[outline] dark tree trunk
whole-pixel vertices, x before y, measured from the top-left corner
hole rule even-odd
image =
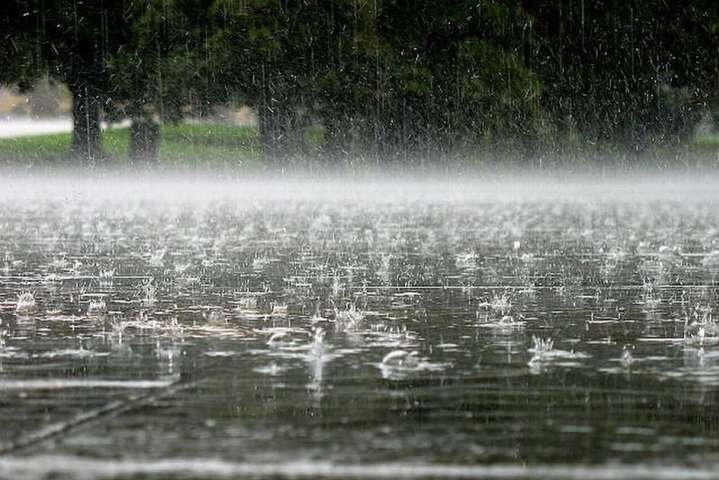
[[[157,160],[157,151],[160,135],[160,126],[150,118],[142,117],[133,119],[131,128],[130,149],[130,156],[132,160],[155,163]]]
[[[73,102],[73,131],[71,149],[71,153],[75,156],[90,162],[94,162],[102,157],[100,118],[100,102],[98,92],[92,83],[88,81],[78,81],[70,85]]]
[[[265,160],[269,163],[274,157],[276,152],[278,140],[279,128],[277,124],[276,116],[267,108],[262,108],[258,113],[258,123],[261,146]]]
[[[322,146],[322,154],[323,160],[327,163],[336,162],[340,159],[343,147],[343,139],[341,133],[340,120],[333,115],[324,120],[323,125],[325,129],[325,142]]]
[[[289,112],[282,108],[276,107],[261,109],[258,116],[260,135],[260,140],[263,151],[263,155],[268,166],[279,166],[290,157],[290,122]]]

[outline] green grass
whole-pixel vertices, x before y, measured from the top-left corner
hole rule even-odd
[[[192,169],[234,169],[245,171],[261,169],[266,166],[263,160],[256,128],[214,124],[183,123],[175,125],[162,125],[157,167],[173,170]],[[538,168],[589,168],[596,167],[613,169],[655,167],[663,168],[672,167],[692,169],[719,166],[719,135],[705,135],[692,142],[674,147],[660,146],[648,149],[640,155],[633,156],[619,149],[613,153],[579,148],[560,155],[549,155],[546,161]],[[79,163],[69,157],[71,134],[65,133],[6,139],[0,139],[0,165],[28,168],[76,167]],[[129,129],[115,129],[103,132],[103,148],[106,155],[105,164],[112,167],[134,166],[128,156]],[[464,161],[457,165],[476,169],[484,167],[494,170],[499,164],[511,169],[513,154],[509,152],[496,155],[478,148],[460,158]],[[305,152],[310,160],[320,156],[325,133],[321,127],[311,127],[304,132]],[[353,171],[385,169],[386,165],[381,166],[375,161],[351,160],[343,162],[337,161],[331,163],[336,168],[345,168]],[[297,166],[314,164],[299,162]],[[319,162],[324,170],[328,164]]]
[[[256,129],[249,127],[203,124],[162,125],[160,144],[158,150],[158,165],[180,168],[187,167],[224,167],[257,168],[262,165],[261,154],[258,142]],[[64,133],[5,139],[0,139],[0,164],[30,167],[43,167],[61,166],[76,162],[69,160],[71,136],[69,133]],[[129,138],[129,129],[114,129],[103,132],[102,139],[107,164],[115,166],[130,165],[128,152]]]

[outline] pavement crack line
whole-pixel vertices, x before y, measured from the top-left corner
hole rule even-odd
[[[130,411],[196,385],[196,382],[182,383],[177,382],[166,388],[152,392],[132,395],[125,399],[113,401],[95,409],[81,413],[68,420],[56,422],[20,436],[16,439],[0,445],[0,456],[18,452],[29,447],[39,444],[49,439],[67,434],[80,427],[95,423]]]

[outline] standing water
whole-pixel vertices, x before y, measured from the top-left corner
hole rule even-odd
[[[176,478],[716,478],[719,461],[719,328],[716,323],[719,264],[719,212],[711,184],[669,188],[665,185],[537,186],[522,184],[365,183],[347,186],[330,183],[105,179],[17,180],[3,190],[0,223],[0,479]]]

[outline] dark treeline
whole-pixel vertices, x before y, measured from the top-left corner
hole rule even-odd
[[[159,132],[157,122],[175,122],[188,115],[205,116],[221,105],[249,105],[257,112],[261,142],[269,159],[311,154],[330,159],[340,155],[391,158],[412,155],[430,159],[482,151],[508,152],[528,160],[538,155],[600,145],[640,152],[649,145],[686,143],[700,120],[716,110],[719,91],[719,3],[714,0],[622,0],[449,1],[421,0],[6,0],[0,15],[0,81],[27,87],[44,74],[67,83],[74,100],[73,152],[94,159],[100,155],[99,118],[132,118],[131,152],[135,158],[153,157]],[[319,147],[309,145],[306,132],[311,126],[322,132]]]

